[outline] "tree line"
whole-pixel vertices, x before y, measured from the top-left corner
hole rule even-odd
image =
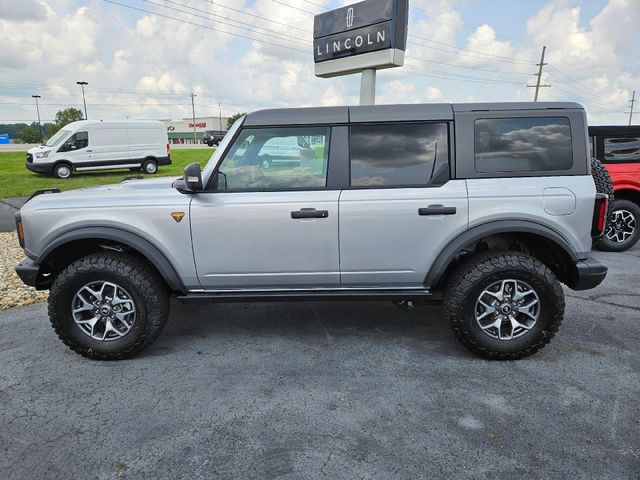
[[[0,124],[0,134],[9,134],[9,137],[20,143],[39,143],[44,141],[52,136],[69,123],[85,119],[80,109],[73,108],[69,108],[58,111],[56,114],[55,122],[50,122],[42,124],[42,137],[39,125],[34,121],[30,125],[25,123]]]

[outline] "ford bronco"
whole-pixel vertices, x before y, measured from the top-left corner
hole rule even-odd
[[[139,352],[159,335],[167,321],[171,296],[184,300],[249,301],[336,299],[387,299],[406,305],[419,301],[440,301],[456,336],[469,350],[489,359],[516,359],[532,354],[548,343],[560,327],[565,308],[562,284],[577,290],[594,288],[604,280],[608,268],[590,257],[592,239],[602,235],[607,219],[607,195],[597,193],[591,173],[586,117],[582,106],[572,103],[501,103],[495,104],[426,104],[263,110],[238,119],[202,171],[199,164],[189,164],[181,178],[126,180],[116,185],[54,193],[38,192],[16,215],[19,239],[27,258],[15,268],[24,283],[49,291],[49,318],[60,339],[77,353],[95,359],[121,359]],[[301,138],[316,154],[293,164],[264,165],[263,151],[275,138]]]

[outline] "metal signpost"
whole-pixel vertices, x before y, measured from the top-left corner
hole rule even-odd
[[[363,106],[375,104],[376,70],[403,66],[407,40],[408,12],[408,0],[365,0],[365,1],[317,15],[314,21],[314,59],[316,76],[325,78],[362,72],[360,102]]]

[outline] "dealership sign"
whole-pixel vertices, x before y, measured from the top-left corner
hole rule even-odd
[[[389,68],[403,65],[407,39],[408,9],[408,0],[367,0],[362,2],[317,15],[314,21],[314,50],[315,72],[318,77],[329,77],[354,73],[367,69],[376,69]]]

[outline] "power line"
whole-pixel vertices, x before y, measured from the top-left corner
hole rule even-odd
[[[299,11],[308,14],[315,16],[316,14],[317,13],[311,11],[300,8],[287,3],[283,2],[279,0],[270,0],[273,2]]]
[[[292,47],[290,47],[280,44],[237,33],[225,31],[212,27],[173,17],[159,13],[120,3],[110,0],[101,0],[105,2],[126,8],[168,19],[198,27],[242,38],[260,43],[274,46],[307,54],[309,52]]]
[[[279,39],[298,44],[302,46],[309,47],[311,43],[302,43],[299,36],[291,35],[262,27],[249,23],[237,20],[194,7],[171,0],[162,0],[168,3],[191,9],[198,12],[208,15],[215,18],[220,18],[251,27],[249,28],[239,26],[224,22],[225,21],[216,20],[217,23],[252,32],[262,35],[277,35]],[[140,0],[146,3],[178,12],[200,17],[198,14],[175,8],[148,0]],[[254,32],[255,29],[267,31],[269,34],[262,33],[258,31]]]
[[[407,63],[405,67],[412,70],[428,73],[422,76],[430,76],[434,77],[460,81],[464,81],[473,83],[494,84],[505,84],[522,86],[521,82],[489,78],[485,77],[477,77],[457,74],[449,72],[438,71]]]
[[[308,29],[304,29],[293,25],[271,19],[266,18],[266,17],[254,14],[232,7],[215,2],[212,0],[201,0],[212,5],[220,7],[248,16],[259,19],[259,20],[284,26],[288,28],[298,30],[307,33],[312,33],[312,31]]]
[[[416,42],[417,44],[431,49],[448,53],[453,53],[459,55],[488,61],[489,60],[498,62],[527,65],[535,65],[535,63],[523,61],[510,57],[489,54],[449,44],[414,35],[410,35],[409,39],[415,42],[415,39],[449,47],[451,49],[461,50],[465,52],[469,52],[471,53],[454,52],[422,43]]]
[[[497,73],[510,75],[514,75],[529,76],[529,73],[511,71],[505,70],[498,70],[492,69],[473,66],[469,66],[458,64],[449,63],[440,61],[433,60],[418,56],[413,53],[411,55],[411,59],[416,59],[424,62],[450,66],[457,68],[474,70],[479,71],[491,73]]]
[[[439,14],[419,7],[411,6],[411,9],[421,12],[428,16],[436,16],[441,18],[448,22],[460,25],[466,28],[471,30],[475,30],[481,27],[481,25],[477,25],[475,26],[466,24],[462,22],[448,18],[445,14]],[[495,33],[496,37],[504,38],[510,40],[526,45],[534,46],[534,47],[538,48],[541,46],[532,43],[526,42],[523,40],[508,36]]]

